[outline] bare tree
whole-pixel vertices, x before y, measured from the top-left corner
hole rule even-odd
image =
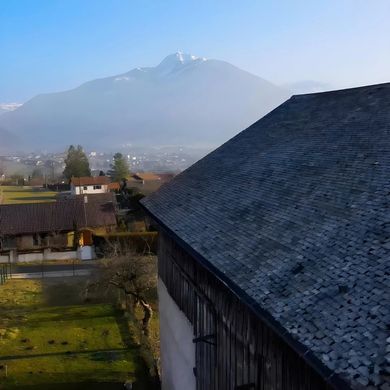
[[[138,323],[136,312],[137,307],[142,309],[142,318],[139,324],[143,348],[141,348],[141,353],[149,368],[151,376],[158,385],[160,376],[158,353],[158,347],[154,342],[155,335],[150,330],[150,324],[153,314],[153,309],[151,303],[156,295],[157,281],[157,258],[151,253],[149,244],[146,239],[143,253],[136,252],[134,244],[124,240],[111,240],[107,239],[104,248],[104,258],[99,261],[99,265],[87,284],[85,292],[87,299],[89,293],[104,291],[107,293],[113,289],[119,291],[122,296],[121,302],[125,304],[126,310],[130,313],[130,317]]]
[[[147,336],[149,335],[149,325],[153,314],[153,310],[151,305],[149,299],[156,287],[157,270],[156,261],[156,257],[150,254],[138,254],[128,248],[123,249],[123,245],[112,243],[111,248],[110,255],[101,260],[93,279],[88,283],[86,293],[96,288],[103,287],[107,288],[111,286],[121,291],[125,298],[126,309],[133,312],[138,305],[143,309],[142,329],[143,333]]]

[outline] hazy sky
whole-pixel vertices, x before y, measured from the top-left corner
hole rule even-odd
[[[156,65],[167,55],[178,50],[201,56],[225,60],[278,84],[303,80],[316,80],[340,87],[390,81],[390,0],[235,0],[176,0],[0,0],[0,102],[24,101],[37,94],[72,88],[85,81],[128,71],[134,67]]]

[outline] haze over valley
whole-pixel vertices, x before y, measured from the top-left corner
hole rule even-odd
[[[22,150],[61,150],[71,143],[88,145],[89,148],[116,148],[126,145],[139,145],[151,147],[170,145],[179,145],[209,148],[217,146],[257,120],[289,97],[289,91],[223,61],[207,59],[179,52],[168,56],[157,67],[137,68],[123,74],[87,82],[74,89],[62,92],[38,95],[13,111],[9,110],[0,117],[0,128],[2,140],[2,148]]]

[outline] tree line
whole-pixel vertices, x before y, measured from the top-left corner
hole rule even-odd
[[[63,174],[66,179],[70,181],[72,177],[80,177],[91,176],[91,170],[88,158],[81,145],[76,146],[72,145],[68,149],[66,158],[65,159],[65,167]],[[113,163],[111,164],[111,168],[106,174],[111,177],[113,181],[119,182],[125,179],[129,176],[130,172],[126,157],[120,153],[116,153],[113,157]],[[106,175],[101,170],[100,175]]]

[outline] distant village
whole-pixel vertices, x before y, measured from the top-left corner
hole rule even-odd
[[[102,250],[109,234],[113,238],[120,232],[123,238],[127,232],[134,237],[139,233],[147,232],[148,228],[145,217],[138,202],[146,195],[152,193],[175,176],[176,172],[154,172],[134,169],[147,166],[146,160],[135,156],[125,156],[120,153],[110,156],[93,152],[85,154],[80,147],[76,148],[72,146],[66,154],[38,156],[4,157],[0,179],[0,263],[11,263],[77,259],[82,260],[91,260],[103,255]],[[29,175],[15,174],[8,175],[4,163],[9,161],[33,167]],[[51,168],[52,174],[47,173]]]
[[[207,153],[208,149],[200,149],[180,147],[163,147],[159,148],[129,147],[124,146],[122,152],[125,156],[130,169],[136,172],[176,173],[181,172]],[[66,156],[65,152],[58,153],[40,152],[32,153],[14,153],[7,155],[0,156],[0,179],[4,181],[6,179],[23,180],[27,183],[32,178],[39,176],[44,178],[46,183],[51,184],[58,182],[61,178],[65,165],[64,160]],[[89,151],[87,154],[93,175],[98,175],[101,170],[106,171],[110,169],[113,157],[113,153],[100,151]]]

